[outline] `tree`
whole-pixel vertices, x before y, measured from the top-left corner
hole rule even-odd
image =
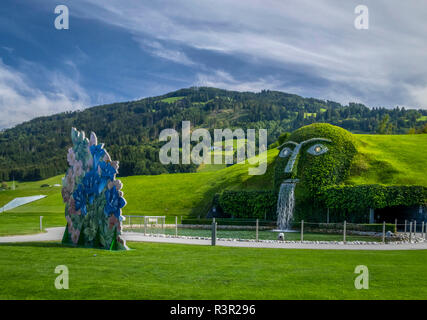
[[[380,122],[377,131],[377,133],[382,134],[392,134],[393,129],[393,125],[390,121],[390,117],[389,114],[385,114],[381,121]]]
[[[418,131],[418,133],[425,134],[427,133],[427,123],[425,123],[423,127]]]

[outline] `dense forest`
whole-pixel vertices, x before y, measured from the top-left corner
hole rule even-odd
[[[163,144],[158,141],[160,131],[165,128],[180,130],[182,120],[191,121],[192,126],[208,128],[263,128],[268,130],[268,142],[272,143],[284,132],[290,132],[304,125],[316,122],[326,122],[340,126],[354,133],[368,133],[395,134],[427,132],[427,110],[410,110],[397,107],[393,109],[379,108],[369,108],[362,104],[350,103],[347,107],[332,101],[327,101],[274,91],[262,91],[258,93],[229,91],[213,88],[196,87],[180,90],[161,96],[142,99],[137,101],[117,103],[89,108],[82,111],[62,113],[46,117],[40,117],[0,132],[0,180],[36,180],[63,173],[66,168],[66,150],[71,145],[70,130],[73,126],[88,133],[92,131],[96,132],[100,141],[104,142],[113,159],[120,159],[120,175],[156,174],[178,172],[192,172],[196,170],[195,165],[174,165],[164,166],[158,160],[158,149]]]

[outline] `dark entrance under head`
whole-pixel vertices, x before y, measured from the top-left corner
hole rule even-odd
[[[410,221],[417,221],[417,223],[422,223],[423,221],[427,221],[427,215],[426,208],[419,206],[414,207],[398,206],[388,207],[380,209],[375,209],[375,222],[381,222],[394,223],[397,218],[398,223],[404,223],[405,220]]]

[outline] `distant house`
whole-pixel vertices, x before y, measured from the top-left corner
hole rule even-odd
[[[214,150],[222,151],[222,149],[223,151],[222,146],[212,146],[211,149],[211,151],[216,151]]]

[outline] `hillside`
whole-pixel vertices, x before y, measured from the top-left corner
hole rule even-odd
[[[129,102],[117,103],[89,108],[78,112],[68,112],[46,117],[38,118],[0,132],[0,181],[17,180],[34,181],[64,173],[66,166],[66,150],[71,145],[70,130],[73,126],[86,132],[95,131],[102,142],[106,144],[112,157],[121,161],[121,176],[138,175],[149,175],[179,172],[194,172],[198,169],[193,165],[177,165],[163,166],[158,162],[159,132],[166,127],[180,130],[182,120],[189,120],[194,127],[215,128],[263,128],[268,130],[268,143],[274,142],[281,133],[292,131],[304,125],[316,122],[326,122],[340,126],[354,133],[374,133],[378,132],[397,133],[405,133],[411,128],[422,128],[427,122],[427,111],[423,110],[388,109],[378,108],[371,109],[361,104],[352,104],[345,106],[335,102],[303,97],[276,91],[263,91],[258,93],[229,91],[205,87],[183,89],[160,96]]]
[[[231,189],[251,189],[256,190],[272,188],[273,174],[274,168],[273,163],[278,154],[277,149],[272,149],[267,152],[268,166],[267,174],[260,176],[248,176],[248,163],[235,165],[225,168],[217,168],[213,170],[206,168],[206,172],[123,177],[125,197],[129,203],[124,209],[124,215],[146,215],[191,216],[204,215],[210,207],[214,194],[226,188]],[[356,184],[406,184],[427,186],[427,177],[426,173],[427,161],[427,154],[422,151],[427,149],[427,135],[355,135],[358,142],[358,150],[361,155],[355,159],[352,175],[347,183]],[[34,182],[18,182],[16,190],[0,191],[0,207],[16,197],[44,194],[48,197],[27,205],[0,214],[0,221],[9,222],[4,224],[10,226],[11,220],[15,226],[15,232],[21,232],[37,231],[39,215],[43,215],[46,226],[57,226],[65,223],[63,212],[64,208],[59,187],[40,187],[44,184],[52,185],[61,182],[62,175],[45,180]],[[3,230],[0,222],[0,234],[6,234],[8,230]]]
[[[360,154],[355,160],[352,170],[352,176],[348,182],[358,184],[373,184],[375,183],[393,185],[418,185],[427,186],[427,152],[427,134],[419,135],[355,135],[359,141],[357,148]]]
[[[196,173],[167,174],[150,176],[136,176],[120,178],[124,184],[123,190],[128,204],[123,210],[123,215],[142,215],[191,216],[204,215],[210,207],[214,194],[225,188],[238,189],[271,189],[273,162],[278,153],[276,149],[267,152],[268,169],[266,175],[256,176],[248,176],[249,163],[238,164],[220,170]],[[31,182],[17,183],[16,190],[0,191],[0,207],[16,197],[20,197],[43,194],[48,197],[0,214],[0,235],[38,232],[38,217],[42,215],[45,227],[60,226],[65,224],[64,211],[61,194],[60,187],[40,187],[46,184],[53,185],[61,182],[63,174],[46,180]],[[14,230],[9,230],[11,225]]]

